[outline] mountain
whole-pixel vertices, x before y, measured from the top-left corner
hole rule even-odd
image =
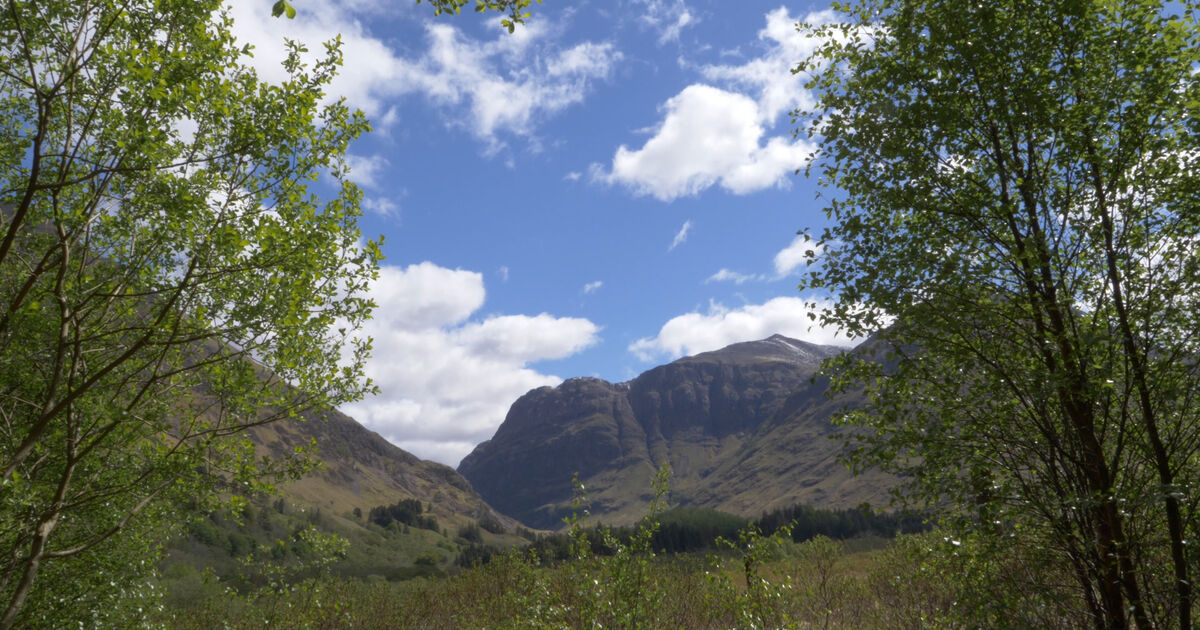
[[[876,471],[854,478],[838,460],[842,442],[829,438],[836,430],[829,422],[833,415],[854,401],[852,397],[826,398],[827,381],[814,377],[821,361],[844,351],[776,335],[764,340],[736,344],[653,368],[629,382],[616,384],[593,378],[571,378],[555,388],[543,387],[530,391],[515,402],[493,438],[479,445],[457,468],[490,505],[532,527],[556,528],[570,511],[575,474],[587,490],[592,514],[608,524],[627,524],[643,516],[651,496],[651,479],[662,462],[671,464],[671,504],[711,508],[748,517],[801,502],[824,508],[850,508],[862,504],[883,505],[894,479]]]
[[[452,468],[439,463],[423,460],[394,445],[348,416],[336,411],[306,413],[304,422],[284,421],[267,424],[250,430],[250,437],[260,452],[277,457],[283,457],[314,439],[318,447],[322,468],[284,486],[281,493],[288,499],[301,505],[321,508],[337,514],[351,513],[356,506],[365,513],[372,507],[414,498],[431,506],[433,516],[450,524],[463,523],[489,515],[507,524],[514,524],[511,520],[497,515],[463,477]]]
[[[523,542],[517,522],[494,511],[453,468],[421,459],[393,445],[342,413],[309,411],[303,421],[285,420],[250,429],[248,434],[258,454],[282,458],[315,441],[321,466],[298,480],[280,485],[278,496],[254,497],[240,518],[224,510],[187,522],[187,535],[171,540],[163,563],[164,587],[172,601],[200,605],[215,589],[204,576],[212,570],[224,584],[260,585],[268,570],[302,571],[303,563],[316,561],[311,546],[297,533],[312,527],[325,534],[336,534],[347,541],[345,555],[327,567],[336,575],[396,580],[444,574],[480,543],[501,548]],[[264,564],[262,550],[269,550],[270,563]]]

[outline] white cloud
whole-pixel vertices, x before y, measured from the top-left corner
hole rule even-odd
[[[688,235],[692,226],[691,219],[685,221],[681,228],[674,237],[667,251],[671,251],[686,241]]]
[[[279,64],[285,56],[284,36],[307,44],[310,50],[323,50],[322,43],[341,34],[345,62],[330,91],[345,98],[385,126],[399,118],[389,101],[405,94],[420,93],[436,103],[448,124],[462,125],[494,149],[504,145],[497,135],[504,133],[530,137],[538,120],[582,101],[594,81],[605,78],[622,55],[609,43],[586,42],[563,49],[553,39],[542,21],[518,28],[513,35],[497,30],[495,39],[483,41],[470,38],[451,25],[430,22],[427,27],[428,49],[418,57],[404,57],[379,38],[374,37],[363,24],[378,8],[374,2],[339,4],[331,0],[306,1],[294,21],[270,18],[270,2],[230,2],[237,38],[256,46],[253,62],[261,75],[276,81],[285,78]]]
[[[773,259],[774,275],[770,275],[763,273],[745,273],[723,268],[707,278],[705,284],[717,282],[730,282],[740,285],[750,282],[764,282],[782,279],[792,274],[795,270],[808,261],[807,252],[812,251],[817,257],[821,254],[822,246],[803,235],[798,235],[782,250],[776,253]]]
[[[639,195],[651,195],[663,201],[694,195],[716,184],[735,194],[744,194],[783,184],[785,176],[806,163],[813,148],[806,143],[777,137],[761,142],[766,130],[757,117],[758,105],[749,97],[706,85],[696,84],[688,87],[665,103],[667,113],[657,133],[639,149],[632,150],[622,144],[613,159],[611,172],[604,174],[601,181],[623,184]]]
[[[587,320],[579,318],[559,318],[544,313],[534,316],[521,315],[491,316],[482,321],[469,323],[452,331],[451,337],[457,345],[467,348],[472,355],[523,363],[569,356],[593,344],[596,340],[597,326]]]
[[[510,275],[510,270],[508,266],[501,266],[498,270],[499,275],[500,275],[503,282],[508,282]]]
[[[374,189],[379,188],[379,179],[384,173],[389,165],[388,161],[383,155],[361,156],[347,153],[346,160],[349,171],[348,179],[363,188]]]
[[[405,267],[385,266],[380,269],[380,277],[373,287],[372,296],[380,306],[376,311],[376,322],[386,320],[401,330],[424,330],[459,324],[482,306],[486,294],[480,273],[458,269],[450,270],[427,261]]]
[[[592,282],[588,283],[584,286],[582,290],[584,294],[591,294],[603,287],[604,282],[599,280]]]
[[[567,181],[575,182],[581,180],[582,174],[578,171],[572,171],[564,175],[563,179]]]
[[[663,0],[635,0],[643,6],[640,17],[641,22],[659,33],[658,43],[661,45],[671,41],[677,41],[683,29],[698,22],[696,17],[687,6],[684,0],[677,0],[670,2]]]
[[[693,312],[675,317],[664,324],[656,336],[638,339],[627,348],[642,361],[666,360],[721,348],[733,343],[762,339],[775,334],[780,334],[812,343],[849,346],[853,343],[835,329],[821,327],[808,316],[814,311],[805,304],[811,300],[795,297],[779,297],[762,304],[748,305],[732,309],[718,303],[711,303],[707,312]]]
[[[284,39],[288,38],[307,45],[310,60],[325,49],[323,44],[341,35],[345,64],[329,89],[332,94],[346,97],[351,104],[362,109],[370,116],[385,115],[382,99],[389,91],[388,83],[394,79],[396,68],[404,62],[383,42],[369,35],[355,14],[356,9],[361,10],[366,7],[345,6],[332,0],[308,0],[299,8],[296,18],[289,20],[270,17],[271,2],[230,2],[225,5],[234,20],[233,32],[239,42],[254,45],[254,57],[250,60],[261,77],[276,82],[286,80],[286,73],[280,64],[286,55]]]
[[[620,145],[614,156],[610,170],[597,173],[597,181],[624,185],[639,195],[650,195],[664,201],[697,194],[717,184],[733,194],[746,194],[787,184],[786,176],[805,165],[816,147],[807,141],[792,139],[789,132],[773,136],[776,122],[786,111],[811,104],[812,98],[803,87],[803,77],[792,74],[791,67],[808,56],[819,43],[794,30],[795,19],[782,7],[766,15],[766,26],[758,35],[767,48],[763,55],[738,66],[723,65],[705,66],[699,71],[707,82],[689,85],[659,108],[665,113],[653,136],[639,150]],[[809,23],[831,19],[827,13],[808,15]]]
[[[813,107],[813,95],[802,87],[806,77],[792,74],[792,68],[811,55],[823,41],[807,37],[794,28],[798,21],[783,7],[766,14],[766,25],[757,36],[767,47],[766,54],[739,65],[716,65],[703,67],[700,72],[707,80],[750,91],[759,106],[761,119],[770,121],[798,107]],[[833,22],[836,16],[829,10],[810,14],[803,21],[812,24]]]
[[[415,64],[406,64],[400,73],[401,83],[409,85],[441,104],[466,106],[470,113],[470,130],[477,136],[494,144],[498,133],[503,131],[519,135],[531,135],[534,121],[540,116],[552,114],[582,101],[594,80],[605,78],[621,56],[611,44],[587,42],[562,50],[531,45],[540,35],[530,34],[526,40],[479,42],[468,39],[455,28],[445,25],[433,25],[429,30],[432,46],[426,55]],[[527,28],[517,32],[530,32]]]
[[[773,260],[777,278],[781,278],[791,274],[794,270],[809,261],[808,252],[819,255],[821,250],[820,246],[804,235],[797,235],[787,247],[777,253]]]
[[[732,282],[738,285],[753,281],[760,281],[765,278],[758,274],[746,274],[737,272],[723,268],[705,280],[705,283],[720,282]]]
[[[373,356],[367,367],[367,375],[379,385],[381,393],[342,410],[394,443],[416,454],[454,465],[478,443],[489,438],[503,420],[512,401],[532,388],[560,383],[561,379],[529,368],[531,362],[567,357],[597,343],[599,328],[587,319],[538,315],[494,315],[471,320],[484,303],[485,291],[481,274],[472,271],[448,269],[426,262],[405,267],[384,267],[370,294],[377,304],[374,317],[361,333],[373,339]]]
[[[387,217],[396,217],[399,213],[399,206],[391,200],[386,198],[367,197],[363,199],[361,204],[363,209]]]

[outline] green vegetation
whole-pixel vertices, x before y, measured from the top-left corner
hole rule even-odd
[[[237,516],[224,509],[195,519],[187,526],[187,535],[171,541],[159,585],[167,593],[168,603],[175,608],[189,606],[228,588],[244,597],[253,597],[272,583],[296,583],[315,577],[395,582],[417,578],[445,577],[456,566],[479,564],[524,540],[514,535],[494,535],[473,521],[458,527],[458,536],[445,537],[440,529],[423,528],[392,520],[383,525],[355,518],[352,512],[340,515],[322,509],[293,504],[284,498],[252,500]],[[209,585],[201,587],[206,575]]]
[[[474,10],[477,12],[496,11],[506,15],[501,21],[501,25],[513,33],[517,24],[524,24],[525,20],[531,15],[526,9],[532,5],[533,0],[475,0]],[[458,14],[464,6],[468,4],[470,0],[428,0],[429,4],[433,6],[437,15],[445,13]],[[540,5],[543,0],[536,0]],[[416,0],[418,4],[424,0]]]
[[[417,499],[403,499],[395,504],[387,506],[378,506],[371,509],[368,514],[368,521],[385,528],[390,526],[394,523],[427,529],[435,532],[441,530],[436,518],[429,516],[421,516],[423,509],[423,503]]]
[[[413,572],[366,575],[352,571],[370,560],[349,557],[364,540],[347,545],[317,531],[327,531],[334,521],[318,512],[299,512],[280,500],[262,510],[250,509],[240,521],[217,515],[193,525],[193,541],[221,545],[219,552],[244,554],[227,576],[173,565],[165,573],[166,605],[151,621],[178,628],[200,628],[223,622],[234,628],[290,627],[442,628],[683,627],[897,627],[895,621],[906,618],[911,628],[934,613],[953,621],[961,594],[945,578],[975,562],[960,543],[938,535],[902,537],[889,547],[881,538],[849,540],[872,550],[847,553],[845,543],[820,535],[797,544],[794,522],[767,536],[745,519],[711,510],[688,508],[663,510],[668,470],[664,467],[658,474],[651,512],[636,528],[583,527],[588,505],[580,486],[567,533],[539,536],[523,549],[502,550],[512,539],[485,539],[487,530],[476,523],[464,525],[453,542],[414,527],[401,535],[396,520],[383,527],[370,522],[368,532],[430,545],[422,536],[435,536],[436,546],[411,546],[406,561]],[[785,514],[800,514],[809,524],[870,523],[884,531],[903,520],[861,511],[821,511],[799,506],[765,515],[761,522],[774,523]],[[662,553],[676,536],[660,536],[668,526],[692,536],[706,534],[703,547],[710,553]],[[255,530],[288,533],[288,539],[268,545]],[[451,577],[445,577],[445,550],[460,550]],[[913,572],[928,572],[928,579],[895,578]],[[367,555],[385,555],[387,547],[374,547]],[[1001,573],[987,573],[985,579],[998,583]],[[239,534],[255,540],[239,546]],[[853,524],[847,531],[867,531]],[[982,565],[977,571],[998,571]]]
[[[733,540],[749,527],[769,535],[786,530],[793,541],[799,543],[820,536],[843,541],[852,539],[875,540],[890,539],[898,534],[925,532],[929,527],[922,517],[910,514],[876,513],[865,510],[826,510],[803,505],[771,511],[753,521],[715,510],[691,507],[678,507],[663,511],[655,517],[649,546],[656,552],[674,554],[721,549],[721,540]],[[638,527],[607,527],[601,524],[582,531],[593,554],[612,555],[616,550],[608,539],[628,545],[649,522],[645,519]],[[572,535],[567,532],[538,535],[525,549],[542,561],[561,561],[573,558]],[[475,560],[487,560],[473,550],[470,556]],[[473,566],[468,562],[460,562],[460,566]]]
[[[353,336],[372,308],[364,293],[380,254],[357,230],[361,192],[345,178],[347,144],[369,128],[361,114],[323,96],[342,59],[335,41],[311,68],[293,42],[281,84],[264,83],[247,64],[217,0],[44,1],[6,3],[0,15],[0,370],[0,627],[326,627],[923,628],[930,627],[1149,628],[1194,626],[1200,435],[1200,263],[1198,43],[1195,3],[1142,0],[1027,1],[867,0],[837,6],[842,22],[803,28],[825,43],[804,66],[820,99],[815,111],[796,114],[821,146],[815,164],[829,190],[829,227],[814,244],[806,287],[835,296],[821,322],[873,340],[827,366],[836,391],[862,391],[868,403],[843,417],[853,465],[884,467],[908,480],[898,498],[937,513],[939,530],[897,537],[887,548],[848,554],[834,535],[889,535],[914,529],[912,518],[794,508],[763,516],[756,526],[702,509],[663,511],[665,469],[649,515],[634,529],[583,528],[583,497],[564,537],[507,534],[498,518],[439,524],[415,498],[339,514],[256,498],[314,465],[302,446],[281,459],[260,458],[244,431],[352,400],[372,390],[361,369],[370,345]],[[531,0],[477,1],[477,10],[502,10],[511,31]],[[183,529],[163,576],[154,575],[163,541]],[[307,187],[323,173],[335,183],[328,199]],[[467,0],[431,0],[436,12],[459,12]],[[535,540],[529,551],[502,553],[517,537]],[[659,553],[713,548],[708,558]]]
[[[577,542],[568,561],[549,563],[529,552],[500,553],[485,565],[466,569],[449,578],[395,582],[317,577],[295,581],[285,590],[263,589],[242,597],[213,587],[183,605],[169,606],[152,619],[177,629],[218,627],[241,628],[513,628],[772,628],[921,629],[933,627],[1079,627],[1078,611],[1060,602],[1041,600],[1029,579],[1055,579],[1056,573],[1028,574],[1028,559],[1012,556],[999,560],[972,541],[951,538],[941,532],[902,536],[873,551],[847,552],[843,543],[821,536],[799,544],[792,541],[787,527],[769,537],[750,526],[712,553],[657,555],[648,544],[655,527],[648,520],[628,543],[612,539],[610,554],[596,555],[581,528],[574,527],[569,535]]]
[[[280,461],[264,462],[238,434],[251,427],[351,401],[373,388],[361,373],[367,345],[351,337],[372,308],[364,293],[380,253],[356,228],[360,192],[343,177],[347,144],[369,128],[363,116],[340,102],[322,104],[324,92],[342,58],[334,42],[311,68],[301,63],[301,47],[292,44],[282,84],[263,82],[245,62],[248,52],[234,42],[218,1],[150,2],[12,2],[0,9],[0,156],[0,414],[5,422],[0,447],[0,627],[70,627],[112,610],[146,607],[144,587],[162,541],[177,524],[168,507],[212,506],[220,489],[234,500],[308,468],[303,450]],[[308,187],[322,173],[329,173],[333,193],[322,199]]]
[[[374,389],[361,370],[370,344],[354,335],[373,307],[364,294],[381,257],[377,243],[363,239],[357,227],[361,192],[345,178],[347,145],[370,128],[364,117],[340,101],[326,102],[324,91],[341,64],[340,42],[330,42],[308,67],[304,47],[290,41],[281,84],[264,82],[246,62],[251,50],[234,41],[220,0],[97,2],[8,2],[0,11],[0,323],[0,628],[129,626],[155,603],[152,577],[162,543],[181,528],[180,511],[208,512],[224,501],[236,510],[250,496],[312,468],[304,446],[273,459],[262,458],[243,435],[248,429],[351,401]],[[481,7],[510,11],[510,24],[524,19],[525,0],[506,0]],[[249,539],[228,536],[231,552],[241,553]],[[318,196],[310,186],[320,178],[329,193]],[[463,4],[437,0],[438,11]]]
[[[1099,628],[1192,627],[1197,556],[1190,548],[1200,532],[1197,496],[1200,401],[1200,271],[1195,248],[1200,239],[1197,172],[1200,42],[1195,3],[1142,0],[1025,1],[864,0],[839,7],[838,23],[803,29],[825,43],[805,65],[820,100],[814,111],[798,114],[821,147],[814,165],[829,193],[826,212],[832,223],[809,252],[814,264],[804,287],[836,296],[821,322],[853,334],[876,336],[865,349],[832,362],[828,369],[840,391],[864,389],[869,403],[844,417],[858,467],[883,466],[910,481],[902,495],[918,505],[939,507],[955,539],[978,540],[981,552],[1025,560],[1014,572],[1043,576],[1033,583],[1039,603],[1074,607],[1079,622]],[[979,591],[992,597],[1002,607],[1009,595]]]
[[[913,513],[878,513],[865,508],[852,510],[825,510],[806,505],[799,505],[768,512],[754,522],[755,528],[768,534],[787,529],[793,541],[802,542],[820,536],[843,540],[860,537],[877,537],[890,538],[900,534],[918,533],[929,529],[926,517]]]

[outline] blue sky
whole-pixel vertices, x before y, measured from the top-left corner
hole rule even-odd
[[[795,31],[796,20],[820,20],[823,7],[817,4],[715,0],[548,0],[511,36],[490,16],[433,17],[429,7],[404,0],[298,0],[295,21],[270,19],[270,1],[238,1],[230,6],[238,38],[255,46],[255,64],[264,76],[278,78],[283,36],[303,41],[314,51],[339,32],[344,42],[345,69],[332,90],[369,115],[375,130],[351,147],[352,178],[365,190],[363,234],[385,237],[385,266],[373,291],[380,308],[366,331],[376,342],[368,372],[383,391],[343,410],[398,445],[422,457],[454,465],[479,442],[492,436],[513,400],[530,389],[580,375],[622,381],[674,358],[778,333],[822,343],[849,343],[833,331],[811,328],[797,285],[801,229],[818,230],[825,222],[814,181],[793,174],[812,151],[807,141],[793,138],[788,112],[812,98],[789,70],[816,45]]]

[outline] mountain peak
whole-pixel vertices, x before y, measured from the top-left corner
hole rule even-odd
[[[593,512],[611,523],[631,523],[644,516],[649,483],[661,463],[672,465],[672,496],[683,503],[750,515],[803,500],[829,507],[846,507],[879,498],[889,483],[855,483],[837,459],[838,443],[824,438],[834,430],[828,419],[840,405],[827,401],[824,382],[814,378],[822,360],[844,352],[844,348],[813,344],[778,334],[765,339],[739,343],[653,368],[626,383],[614,385],[595,378],[570,378],[554,388],[545,387],[530,391],[515,402],[493,438],[464,459],[458,469],[493,507],[533,527],[554,528],[570,510],[573,476],[588,484]]]
[[[680,359],[680,362],[749,363],[763,361],[786,361],[815,367],[825,359],[846,351],[842,347],[815,344],[788,337],[781,334],[775,334],[765,339],[736,343],[717,350],[702,353]]]

